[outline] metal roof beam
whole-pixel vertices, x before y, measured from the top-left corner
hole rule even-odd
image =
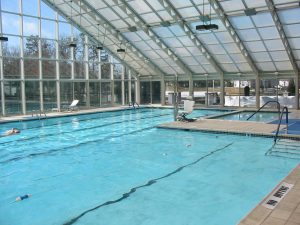
[[[289,58],[291,64],[293,68],[294,73],[297,75],[299,74],[299,70],[292,52],[292,50],[289,43],[285,33],[284,30],[282,23],[281,23],[277,12],[276,11],[273,0],[265,0],[266,3],[273,19],[276,28],[279,34],[281,40],[283,44]]]
[[[85,0],[80,0],[86,7],[96,15],[100,18],[100,20],[106,23],[109,27],[111,31],[111,35],[113,35],[113,37],[117,39],[121,42],[124,42],[124,40],[128,43],[130,43],[129,49],[134,52],[137,52],[137,54],[141,59],[141,55],[143,59],[147,60],[148,58],[143,53],[133,46],[131,44],[130,40],[129,40],[121,33],[116,29],[114,27],[107,19],[103,16],[92,6]],[[153,62],[148,61],[147,64],[153,71],[157,72],[157,74],[163,78],[165,74],[162,70],[152,63]],[[78,1],[80,1],[79,0],[75,0]]]
[[[224,73],[224,72],[213,57],[213,54],[211,54],[205,45],[201,41],[194,33],[193,31],[178,12],[175,7],[171,4],[169,0],[158,0],[160,3],[167,11],[176,22],[186,34],[197,48],[198,48],[207,59],[217,72],[217,73],[221,74]]]
[[[151,39],[153,41],[169,56],[173,59],[177,66],[179,67],[190,77],[192,76],[192,72],[177,56],[161,39],[158,35],[153,32],[152,29],[142,18],[129,4],[124,0],[113,0],[115,4],[117,4],[123,11],[123,12],[127,14],[129,18],[131,18],[135,23],[137,27],[145,32]]]
[[[253,72],[257,75],[259,74],[259,71],[255,64],[253,60],[247,51],[243,43],[240,39],[230,22],[226,15],[225,14],[224,10],[222,8],[221,4],[216,0],[209,0],[210,5],[212,6],[221,22],[222,22],[224,26],[232,38],[250,66]]]
[[[113,37],[121,42],[129,42],[126,38],[126,37],[121,34],[100,14],[96,11],[94,7],[92,7],[89,3],[84,0],[72,0],[72,2],[76,4],[80,7],[79,4],[81,4],[82,9],[86,10],[85,14],[86,13],[92,17],[95,21],[95,26],[100,23],[101,24],[105,23],[107,25],[106,29],[107,31],[107,35],[112,35]],[[92,37],[95,35],[91,34],[82,27],[78,25],[76,21],[72,18],[72,25],[77,27],[79,30],[83,31],[88,34],[92,38],[95,43],[101,44],[97,38]],[[116,57],[119,61],[123,63],[132,70],[136,72],[138,74],[140,74],[137,69],[133,68],[130,64],[130,62],[126,62],[125,60],[120,58],[117,54],[110,50],[109,51],[110,53]],[[164,77],[165,73],[156,66],[153,64],[148,62],[147,65],[149,68],[156,72],[159,76]],[[58,11],[63,15],[64,15],[71,21],[70,15],[68,15],[68,13],[61,10],[53,3],[49,0],[45,0],[47,3]],[[133,52],[137,52],[137,56],[143,60],[147,59],[148,58],[137,49],[131,45],[126,48]],[[141,69],[142,68],[146,67],[143,65],[141,65]],[[67,4],[68,0],[64,2]]]

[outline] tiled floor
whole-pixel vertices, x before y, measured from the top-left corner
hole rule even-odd
[[[265,208],[262,204],[268,196],[251,212],[238,224],[241,225],[300,225],[300,164],[282,181],[295,185],[282,200],[274,209],[269,209]]]

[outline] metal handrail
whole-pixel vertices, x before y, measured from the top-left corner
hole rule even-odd
[[[267,102],[262,106],[255,112],[250,116],[246,119],[249,120],[251,118],[263,108],[268,104],[273,102],[276,103],[277,103],[278,113],[279,119],[280,117],[280,103],[279,102],[275,100],[272,100]]]
[[[278,138],[278,135],[282,119],[284,111],[285,111],[286,115],[286,133],[288,130],[288,109],[285,105],[285,108],[284,106],[281,112],[280,117],[278,124],[278,125],[274,139],[274,142],[275,144]]]

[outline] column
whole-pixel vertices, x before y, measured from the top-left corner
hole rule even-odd
[[[256,102],[256,107],[257,109],[260,108],[260,77],[258,73],[256,76],[255,84],[255,88]]]
[[[136,80],[135,91],[135,103],[136,101],[139,105],[140,103],[140,79],[138,76]]]
[[[129,68],[128,73],[128,81],[129,79],[128,84],[128,99],[129,103],[128,101],[129,105],[132,101],[131,88],[131,81],[132,83],[131,78],[131,71]]]
[[[122,69],[121,80],[121,86],[122,100],[122,105],[125,105],[125,80],[124,82],[125,72],[124,65],[122,65]]]
[[[299,71],[297,75],[296,73],[295,80],[294,84],[295,82],[295,102],[296,100],[295,106],[298,111],[299,107]]]
[[[189,78],[189,96],[195,97],[194,96],[194,90],[193,81],[192,74]]]
[[[161,80],[161,105],[164,106],[165,104],[165,92],[166,90],[165,85],[165,81],[163,77]]]
[[[220,79],[220,85],[221,91],[220,96],[221,94],[220,99],[221,107],[224,107],[225,105],[225,94],[224,79],[224,75],[222,72]]]

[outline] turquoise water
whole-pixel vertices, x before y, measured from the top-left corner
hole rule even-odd
[[[278,120],[278,113],[272,112],[259,112],[253,116],[249,121],[264,122],[270,122],[276,120]],[[238,120],[245,121],[255,112],[248,112],[244,111],[246,112],[240,112],[228,115],[221,116],[216,118],[216,119],[233,120]]]
[[[272,145],[273,139],[173,130],[157,129],[154,125],[173,120],[173,110],[141,109],[87,115],[1,125],[3,130],[13,127],[21,128],[22,132],[18,135],[0,138],[0,224],[9,225],[68,225],[72,224],[85,225],[99,224],[110,225],[163,225],[170,224],[181,225],[185,224],[196,225],[234,225],[243,217],[295,167],[298,161],[289,159],[268,156],[263,155]],[[32,194],[31,198],[18,202],[13,202],[16,197],[25,194]],[[197,116],[221,112],[217,111],[196,110]]]

